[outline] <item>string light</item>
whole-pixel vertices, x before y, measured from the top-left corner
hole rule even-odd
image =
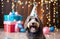
[[[56,3],[56,1],[53,2]]]
[[[48,9],[48,8],[49,7],[45,8]]]
[[[43,0],[41,0],[41,6],[43,9]]]
[[[40,2],[37,3],[40,4]]]
[[[28,3],[30,4],[32,2],[29,1]]]
[[[2,9],[4,7],[2,4]]]
[[[21,7],[24,8],[24,6]]]
[[[49,17],[50,19],[50,14]]]
[[[52,16],[55,17],[55,15]]]
[[[53,0],[49,0],[52,2],[53,2]]]
[[[21,5],[24,3],[19,0],[18,3]]]
[[[51,21],[49,17],[48,21]]]
[[[2,1],[4,0],[0,0]]]
[[[33,0],[34,2],[36,1],[34,0]]]
[[[49,3],[47,2],[49,1],[45,0],[45,3]]]
[[[51,24],[48,25],[51,26]]]
[[[27,6],[30,7],[30,5]]]
[[[54,9],[54,16],[56,14]]]
[[[55,5],[54,2],[53,5]]]
[[[48,21],[47,24],[49,24]]]
[[[55,19],[53,19],[53,23],[55,23]]]
[[[28,3],[26,0],[25,5]]]
[[[6,1],[9,2],[9,0]]]
[[[51,3],[50,0],[49,3]]]
[[[21,3],[21,1],[19,0],[18,3]]]
[[[47,17],[48,19],[48,16]]]
[[[3,5],[3,2],[2,3]]]
[[[1,5],[2,9],[2,12],[1,12],[3,15],[3,9],[4,5],[3,0],[1,0],[2,4],[1,2],[2,6]]]

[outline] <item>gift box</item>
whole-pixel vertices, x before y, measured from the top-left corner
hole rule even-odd
[[[4,21],[8,21],[9,17],[9,15],[4,15]]]
[[[18,26],[16,29],[15,27],[15,32],[20,32],[20,28]]]
[[[12,21],[12,23],[15,19],[15,15],[9,15],[9,21]]]
[[[8,24],[4,23],[4,32],[15,32],[15,23],[8,23],[10,24],[6,23]]]
[[[16,23],[15,28],[15,32],[20,32],[20,28],[18,27],[18,23]]]
[[[20,15],[16,15],[15,17],[16,21],[20,21],[18,20],[22,21],[23,19],[24,18]]]

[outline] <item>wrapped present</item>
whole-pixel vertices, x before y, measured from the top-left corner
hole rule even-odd
[[[15,32],[20,32],[20,28],[15,26]]]
[[[4,15],[4,21],[8,21],[9,19],[9,15]]]
[[[9,23],[4,23],[4,32],[15,32],[15,23],[11,23],[7,22]]]
[[[4,21],[14,21],[15,19],[15,15],[4,15]]]
[[[15,32],[20,32],[20,28],[19,28],[17,23],[16,22],[15,28]]]
[[[13,9],[12,12],[9,13],[9,15],[4,15],[4,31],[7,32],[16,32],[14,31],[19,32],[20,32],[20,28],[23,28],[23,24],[22,19],[23,21],[23,16],[19,15],[17,11],[16,13]],[[16,25],[17,24],[19,25]]]
[[[15,15],[9,15],[9,21],[12,21],[12,23],[15,19]]]
[[[22,21],[23,19],[24,18],[20,15],[16,15],[15,17],[16,21],[20,21],[18,20]]]

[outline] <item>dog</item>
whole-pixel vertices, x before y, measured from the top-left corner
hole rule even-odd
[[[25,22],[24,26],[27,32],[27,35],[28,39],[46,39],[44,35],[42,30],[43,28],[43,26],[41,20],[40,21],[39,17],[32,16],[28,16]]]

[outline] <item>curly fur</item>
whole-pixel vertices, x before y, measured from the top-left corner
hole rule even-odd
[[[35,17],[35,16],[28,16],[25,22],[24,26],[27,31],[27,37],[28,37],[28,39],[45,39],[45,36],[43,35],[43,31],[42,31],[43,26],[41,20],[38,17]],[[38,25],[34,26],[35,27],[36,32],[33,32],[33,33],[30,30],[32,29],[30,28],[31,26],[29,26],[29,25],[32,25],[30,24],[31,23],[35,21],[32,21],[32,19],[36,19],[35,23]],[[36,29],[37,26],[37,29]],[[32,22],[31,21],[32,21]],[[29,25],[28,24],[29,24]],[[38,24],[39,24],[39,25]]]

